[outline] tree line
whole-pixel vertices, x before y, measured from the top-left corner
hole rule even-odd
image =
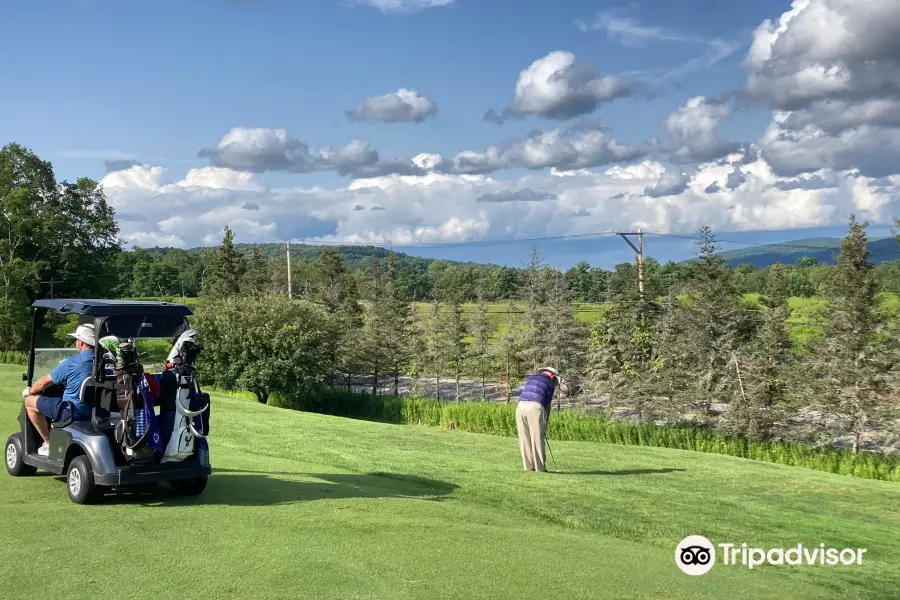
[[[417,258],[379,248],[340,246],[331,249],[339,254],[345,267],[360,287],[364,284],[372,258],[377,258],[383,263],[393,254],[400,292],[410,302],[428,302],[456,297],[463,303],[474,303],[480,298],[491,304],[517,298],[527,279],[527,266],[514,267]],[[136,248],[118,253],[113,262],[114,284],[111,290],[119,297],[197,297],[203,295],[206,278],[217,249]],[[576,303],[602,303],[636,290],[638,276],[635,262],[621,263],[610,269],[599,268],[582,261],[562,273],[569,297]],[[241,268],[250,273],[269,291],[287,291],[287,263],[285,246],[272,244],[255,245],[236,243],[232,232],[226,232]],[[789,295],[793,297],[824,296],[826,284],[835,270],[836,265],[820,264],[813,257],[801,257],[793,263],[779,266],[779,277],[785,279]],[[680,293],[688,288],[691,268],[688,263],[664,262],[648,257],[644,261],[645,293],[658,299],[670,293]],[[314,295],[318,275],[314,265],[324,250],[315,246],[296,245],[291,247],[292,265],[292,292],[297,297],[308,298]],[[746,294],[764,294],[774,268],[740,264],[734,270],[734,282],[739,291]],[[878,292],[900,292],[900,259],[873,265],[872,276]]]

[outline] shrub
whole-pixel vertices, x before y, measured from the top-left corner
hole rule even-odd
[[[220,300],[206,300],[197,310],[194,326],[200,333],[200,341],[205,348],[198,361],[198,374],[208,385],[227,390],[245,390],[254,393],[260,403],[266,403],[271,394],[279,394],[284,398],[314,398],[321,388],[327,364],[326,340],[329,333],[328,319],[320,307],[306,301],[293,301],[278,293],[256,297],[232,297]]]

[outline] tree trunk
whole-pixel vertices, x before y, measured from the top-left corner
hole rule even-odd
[[[379,372],[377,362],[374,369],[373,384],[372,393],[373,397],[377,396],[377,392],[378,378]]]
[[[511,374],[510,358],[509,353],[507,350],[506,370],[506,403],[509,404],[511,400]]]

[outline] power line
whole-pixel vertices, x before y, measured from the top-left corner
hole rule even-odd
[[[388,240],[377,242],[361,242],[314,240],[300,240],[300,243],[315,246],[323,245],[330,246],[373,246],[380,247],[384,246],[402,248],[431,247],[435,248],[446,247],[460,247],[517,244],[536,242],[572,240],[614,236],[620,235],[614,231],[603,231],[578,234],[485,240],[474,240],[451,242],[395,242]],[[751,247],[766,247],[818,251],[838,251],[839,248],[789,242],[757,242],[715,238],[717,243],[739,244]],[[664,232],[642,231],[645,235],[682,239],[694,241],[702,241],[698,237],[689,235]],[[900,255],[900,243],[897,250],[879,250],[870,254],[895,254]]]
[[[602,236],[611,236],[618,235],[614,232],[592,232],[592,233],[534,237],[528,238],[518,238],[487,240],[476,240],[453,242],[394,242],[387,240],[380,242],[371,242],[323,241],[301,241],[301,243],[309,245],[363,246],[417,247],[446,247],[515,244],[544,241],[580,239]]]
[[[722,239],[716,238],[715,242],[738,244],[742,244],[754,247],[772,247],[791,248],[804,250],[827,251],[840,251],[839,247],[818,246],[802,244],[797,244],[790,242],[755,242],[747,241]],[[692,236],[679,234],[656,232],[644,232],[648,235],[660,237],[668,237],[698,241],[702,239]],[[900,254],[900,242],[896,251],[880,250],[874,254]]]

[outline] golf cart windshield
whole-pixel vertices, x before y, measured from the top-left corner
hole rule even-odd
[[[34,365],[34,381],[48,374],[62,361],[76,354],[77,352],[74,346],[70,348],[36,348],[34,351],[35,360]]]
[[[187,320],[182,315],[160,314],[147,314],[131,314],[110,316],[104,319],[98,333],[99,339],[108,335],[114,335],[121,339],[165,339],[172,340],[188,329]]]
[[[145,314],[127,314],[111,316],[104,319],[100,326],[98,340],[111,334],[121,339],[133,339],[137,350],[141,355],[141,362],[148,372],[161,370],[174,341],[180,335],[189,328],[186,318],[180,315],[152,313]]]

